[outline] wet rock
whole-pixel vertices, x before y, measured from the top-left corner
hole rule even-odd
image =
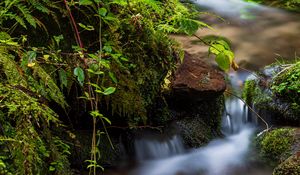
[[[278,128],[264,134],[261,138],[258,139],[260,158],[273,167],[275,167],[272,175],[296,175],[300,174],[300,128]]]
[[[172,88],[173,94],[176,98],[185,99],[190,99],[195,100],[199,98],[213,97],[218,96],[224,92],[226,88],[226,83],[225,83],[223,74],[215,68],[209,65],[202,60],[186,53],[185,59],[176,72],[174,80],[172,82]]]
[[[202,60],[194,57],[186,53],[184,61],[179,67],[175,74],[175,76],[171,83],[171,92],[167,99],[168,105],[172,112],[176,127],[178,128],[186,144],[191,147],[198,147],[203,145],[216,136],[220,136],[221,118],[224,108],[224,100],[223,93],[226,89],[226,85],[223,74],[218,70],[209,65]]]
[[[292,88],[298,85],[299,87],[299,81],[300,77],[297,78],[285,65],[275,65],[267,67],[263,70],[258,73],[258,77],[253,77],[247,81],[246,81],[244,89],[243,96],[247,103],[253,105],[256,110],[270,123],[276,125],[299,126],[300,122],[300,100],[299,102],[300,93],[296,90],[292,90]]]

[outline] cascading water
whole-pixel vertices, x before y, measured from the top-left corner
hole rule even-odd
[[[135,140],[134,147],[135,147],[136,159],[141,162],[147,160],[156,159],[160,159],[168,157],[175,155],[184,153],[184,147],[180,137],[176,135],[175,135],[170,138],[162,141],[161,141],[156,138],[157,139],[151,139],[143,138]]]
[[[226,110],[223,117],[222,124],[222,128],[225,138],[211,141],[207,146],[196,149],[186,150],[181,141],[180,136],[176,135],[163,139],[143,138],[135,141],[135,149],[138,166],[128,174],[132,175],[200,175],[271,175],[273,171],[262,168],[257,170],[249,165],[247,161],[251,138],[254,133],[258,119],[251,113],[241,100],[232,97],[226,100]],[[210,9],[223,17],[227,17],[232,22],[228,26],[221,24],[216,26],[215,31],[200,31],[199,36],[214,34],[217,31],[222,31],[216,34],[227,37],[232,41],[235,52],[237,62],[246,62],[255,70],[270,63],[274,62],[274,53],[284,53],[286,57],[293,57],[287,53],[294,53],[300,50],[294,46],[300,45],[295,38],[299,38],[300,34],[300,23],[299,18],[292,14],[287,13],[280,10],[266,7],[245,2],[241,0],[192,0],[201,6]],[[184,46],[189,53],[203,55],[203,46],[197,46],[193,45],[184,38],[176,37]],[[230,78],[233,88],[239,89],[240,85],[246,78],[248,74],[244,72],[232,73]],[[284,38],[278,38],[277,35],[293,38],[293,42],[286,43]]]
[[[248,110],[239,99],[228,99],[226,102],[226,111],[223,118],[223,125],[222,125],[224,133],[227,137],[223,139],[214,140],[204,147],[191,150],[184,150],[183,145],[179,136],[175,135],[171,139],[162,141],[156,140],[156,141],[144,139],[135,141],[137,156],[141,163],[138,168],[131,172],[132,175],[171,175],[182,174],[187,175],[200,173],[207,175],[221,175],[232,174],[231,169],[234,167],[243,165],[244,161],[249,149],[250,138],[254,130],[247,121],[247,116]],[[153,160],[149,160],[150,156]]]

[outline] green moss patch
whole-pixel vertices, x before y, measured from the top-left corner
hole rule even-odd
[[[259,142],[260,150],[260,154],[261,156],[272,164],[275,165],[284,160],[288,157],[290,156],[293,142],[294,139],[293,136],[295,130],[290,128],[279,128],[281,129],[276,129],[269,132],[264,135]]]

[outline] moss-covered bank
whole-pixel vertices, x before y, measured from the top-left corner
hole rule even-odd
[[[248,104],[253,104],[256,109],[261,113],[266,115],[268,121],[274,124],[287,125],[298,126],[300,123],[300,103],[299,99],[300,92],[299,88],[300,84],[300,64],[299,62],[287,65],[274,65],[267,67],[262,71],[258,73],[258,77],[246,81],[243,93],[243,97]]]

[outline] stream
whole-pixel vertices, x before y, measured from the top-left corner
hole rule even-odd
[[[236,98],[227,98],[226,103],[226,112],[224,112],[222,123],[222,131],[225,137],[213,140],[206,146],[195,149],[186,149],[179,135],[174,135],[162,139],[154,137],[147,137],[135,140],[135,148],[137,164],[132,169],[127,172],[121,174],[136,175],[242,175],[272,175],[272,169],[259,164],[253,163],[255,156],[251,151],[251,140],[256,133],[258,120],[240,100]],[[211,23],[214,30],[206,29],[202,29],[197,32],[198,36],[212,35],[223,36],[230,39],[236,58],[237,63],[242,67],[254,71],[274,62],[278,59],[291,60],[295,59],[296,53],[300,53],[300,21],[299,14],[290,13],[285,11],[248,3],[238,0],[194,0],[195,3],[205,8],[206,11],[222,16],[224,20],[212,15],[204,15],[203,20],[208,23]],[[213,64],[213,59],[207,58],[207,47],[199,43],[196,38],[184,36],[176,35],[172,37],[179,41],[187,52],[207,60]],[[242,71],[228,73],[232,86],[236,91],[241,91],[240,86],[250,74]]]

